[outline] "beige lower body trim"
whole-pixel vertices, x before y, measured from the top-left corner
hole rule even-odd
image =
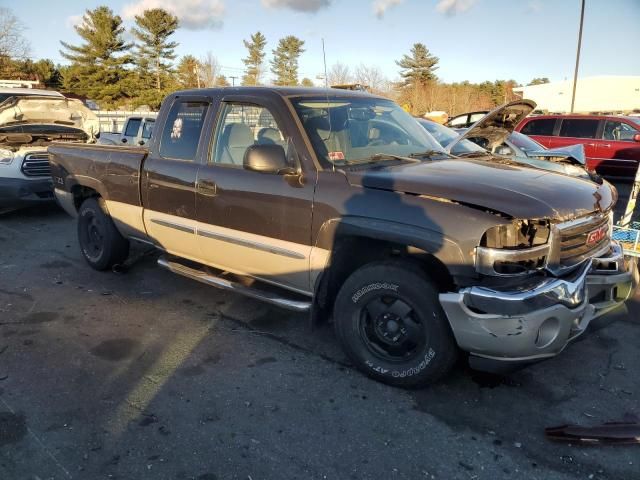
[[[144,225],[148,234],[162,249],[171,254],[182,257],[198,261],[199,255],[199,248],[195,234],[197,221],[185,218],[145,209],[143,212]]]
[[[208,224],[201,224],[194,220],[149,210],[119,202],[106,201],[107,208],[117,227],[124,236],[150,240],[170,254],[237,274],[246,275],[308,295],[312,295],[318,276],[325,269],[329,259],[330,251],[305,245]]]
[[[139,237],[143,239],[147,237],[143,219],[143,208],[141,207],[115,201],[105,200],[106,207],[117,228],[123,236],[127,237],[132,236]]]
[[[304,294],[312,294],[309,271],[312,246],[295,243],[208,224],[199,224],[197,234],[202,262],[219,268],[254,277],[289,288]]]

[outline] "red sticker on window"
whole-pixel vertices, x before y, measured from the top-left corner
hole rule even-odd
[[[344,154],[343,152],[339,151],[335,152],[329,152],[328,157],[329,155],[329,159],[333,161],[338,160],[343,160],[345,159]]]

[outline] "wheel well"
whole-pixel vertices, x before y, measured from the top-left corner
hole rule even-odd
[[[72,187],[71,192],[73,195],[75,209],[78,210],[84,201],[89,198],[96,197],[100,197],[100,194],[95,190],[89,187],[84,186],[80,185],[76,185]]]
[[[415,246],[358,236],[349,236],[336,241],[333,247],[329,264],[317,282],[315,300],[317,307],[325,313],[324,318],[331,310],[336,296],[344,281],[357,269],[371,262],[396,259],[409,262],[419,268],[433,280],[440,292],[451,291],[454,287],[454,281],[447,267],[433,255]]]

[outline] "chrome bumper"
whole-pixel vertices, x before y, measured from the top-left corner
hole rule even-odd
[[[591,321],[623,304],[632,294],[638,282],[638,271],[635,259],[625,258],[620,245],[612,241],[611,248],[606,256],[589,260],[573,272],[562,277],[547,277],[511,290],[503,290],[480,287],[465,288],[456,293],[440,294],[440,301],[448,318],[459,347],[471,354],[489,359],[510,362],[528,362],[554,356],[561,352],[569,342],[584,332]]]

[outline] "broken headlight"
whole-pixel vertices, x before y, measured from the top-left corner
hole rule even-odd
[[[549,242],[551,231],[549,221],[515,220],[510,223],[493,227],[486,231],[481,240],[480,244],[476,250],[476,269],[479,273],[496,276],[511,276],[527,274],[546,267],[550,249]]]
[[[10,165],[12,162],[14,158],[14,154],[11,150],[0,148],[0,166],[3,165]]]

